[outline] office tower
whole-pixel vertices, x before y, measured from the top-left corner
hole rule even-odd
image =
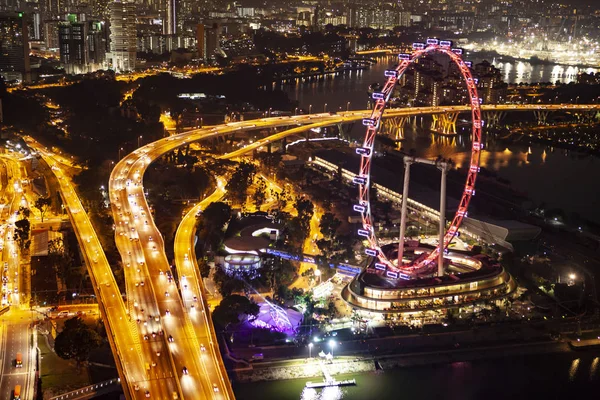
[[[214,57],[216,53],[220,50],[220,41],[219,43],[220,36],[219,31],[220,33],[219,25],[216,23],[206,25],[198,23],[196,31],[197,47],[198,57],[207,61]]]
[[[29,59],[29,46],[27,21],[25,13],[19,12],[17,13],[6,13],[0,14],[0,74],[6,81],[19,80],[29,82],[31,78],[30,64]]]
[[[125,0],[121,1],[117,0],[110,4],[110,58],[113,69],[118,72],[135,70],[136,62],[136,25],[135,4]]]
[[[105,46],[104,23],[96,21],[65,21],[59,23],[59,45],[61,62],[64,66],[66,72],[70,74],[76,74],[93,72],[102,68],[105,60]]]
[[[166,0],[165,18],[163,22],[163,34],[168,35],[173,35],[177,34],[178,29],[177,24],[177,0]]]

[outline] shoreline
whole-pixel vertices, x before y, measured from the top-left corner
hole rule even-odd
[[[511,356],[541,354],[570,353],[574,351],[567,341],[557,341],[546,340],[531,342],[476,346],[465,348],[447,349],[399,354],[392,354],[376,356],[341,356],[330,363],[325,363],[326,370],[333,376],[369,372],[374,372],[380,370],[397,369],[414,366],[421,366],[480,360],[488,360]],[[239,384],[270,381],[314,378],[323,376],[318,357],[311,360],[302,358],[277,361],[255,363],[249,367],[231,370],[232,380]]]

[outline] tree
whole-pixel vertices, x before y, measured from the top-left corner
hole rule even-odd
[[[230,296],[233,292],[241,292],[245,286],[244,282],[240,280],[235,277],[228,275],[220,265],[216,265],[215,271],[213,275],[213,279],[218,290],[220,294],[224,297]]]
[[[300,221],[303,228],[308,232],[310,225],[310,221],[314,214],[314,206],[312,202],[308,198],[302,197],[298,197],[295,202],[294,206],[296,210]]]
[[[276,292],[279,288],[282,285],[286,286],[292,283],[296,276],[296,269],[290,261],[277,257],[271,257],[265,261],[261,270],[261,276],[265,279],[267,284],[271,291]]]
[[[25,207],[21,206],[18,211],[18,214],[23,218],[29,218],[31,213],[30,209]]]
[[[285,188],[280,192],[275,192],[274,195],[276,197],[277,201],[277,206],[280,211],[283,211],[286,207],[289,202],[290,202],[291,198],[290,194],[287,192]]]
[[[255,190],[253,194],[252,199],[256,208],[256,209],[260,211],[260,208],[264,203],[266,199],[266,189],[267,187],[265,179],[261,177],[256,178]]]
[[[88,326],[78,316],[65,321],[64,329],[56,336],[54,348],[57,355],[62,358],[67,360],[71,359],[75,359],[79,365],[89,359],[89,355],[91,351],[97,348],[102,344],[102,340],[98,333]]]
[[[48,261],[56,273],[68,287],[73,287],[69,285],[75,265],[75,258],[72,252],[66,251],[63,240],[64,239],[59,238],[48,241]]]
[[[246,297],[239,295],[230,295],[223,298],[218,306],[214,310],[212,314],[215,323],[225,328],[230,324],[238,323],[240,321],[240,317],[255,316],[259,313],[259,306]]]
[[[198,260],[198,267],[202,278],[206,278],[209,277],[211,268],[206,258],[202,258]]]
[[[233,201],[243,206],[246,200],[248,188],[249,188],[253,181],[254,175],[256,172],[256,167],[252,164],[245,162],[241,162],[232,175],[226,186],[226,190],[231,196]]]
[[[320,230],[324,237],[328,239],[332,239],[335,235],[337,231],[341,224],[340,220],[336,218],[334,214],[327,211],[321,218],[319,226]]]
[[[231,218],[231,209],[229,205],[221,202],[213,202],[204,211],[199,219],[198,228],[198,234],[200,241],[202,241],[204,248],[209,248],[214,251],[218,248],[223,238],[223,230],[225,225]]]
[[[50,207],[52,202],[50,197],[38,197],[34,203],[34,207],[39,210],[41,218],[41,221],[43,224],[44,220],[44,216]]]
[[[21,251],[24,251],[29,248],[31,242],[30,237],[30,223],[28,219],[24,217],[16,221],[15,224],[14,235],[14,239],[17,243]]]

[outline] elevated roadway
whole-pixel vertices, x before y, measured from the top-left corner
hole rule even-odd
[[[225,179],[217,177],[217,187],[213,193],[198,203],[187,212],[177,229],[174,246],[175,265],[179,279],[180,289],[185,309],[189,313],[196,336],[201,346],[202,360],[206,367],[207,374],[206,379],[210,385],[215,384],[228,393],[224,397],[232,399],[235,397],[227,380],[227,374],[221,357],[215,332],[210,315],[203,282],[199,272],[194,247],[194,240],[196,229],[196,218],[198,214],[213,202],[219,201],[225,194]]]
[[[147,322],[139,334],[142,341],[158,343],[165,351],[155,358],[157,373],[165,373],[174,374],[177,387],[178,397],[186,399],[215,399],[230,398],[229,381],[212,379],[203,360],[200,342],[196,334],[190,309],[185,304],[176,286],[174,277],[164,249],[164,240],[152,218],[151,211],[147,203],[142,183],[143,175],[149,163],[169,151],[174,144],[165,139],[143,147],[123,158],[113,170],[109,183],[110,200],[116,227],[116,244],[125,265],[125,276],[127,283],[128,307],[135,320],[139,320],[140,327]],[[150,391],[150,397],[167,398]],[[176,147],[184,145],[184,141],[178,141]],[[170,364],[158,364],[162,359]],[[180,283],[185,286],[184,280],[180,276]],[[185,287],[182,288],[182,293],[185,299]],[[159,335],[151,334],[158,329]]]
[[[130,317],[122,298],[110,266],[93,227],[71,183],[58,162],[54,160],[54,154],[48,151],[31,138],[26,138],[28,145],[33,149],[37,151],[53,172],[57,179],[63,203],[71,221],[81,249],[99,305],[99,309],[106,326],[109,342],[112,349],[120,378],[124,383],[123,388],[127,399],[144,399],[146,390],[160,394],[158,398],[165,399],[171,399],[176,386],[173,378],[166,373],[156,376],[149,376],[146,367],[153,359],[150,355],[154,350],[141,341],[137,334],[138,328],[136,323]]]

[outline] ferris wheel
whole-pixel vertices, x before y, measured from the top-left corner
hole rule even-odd
[[[413,54],[399,54],[399,65],[394,69],[385,71],[387,80],[382,90],[371,94],[375,104],[370,118],[364,119],[362,124],[366,126],[366,133],[362,147],[357,148],[356,152],[361,156],[360,170],[353,182],[359,186],[359,203],[354,206],[354,210],[360,213],[362,217],[362,229],[358,229],[358,235],[364,238],[368,243],[366,254],[377,258],[376,267],[391,278],[405,277],[417,274],[421,271],[428,270],[435,266],[437,257],[439,264],[444,253],[457,234],[463,219],[466,215],[470,201],[475,192],[475,183],[479,168],[480,157],[483,146],[481,139],[482,125],[480,105],[481,101],[477,92],[477,83],[470,71],[471,63],[462,59],[462,49],[452,47],[452,42],[435,39],[427,39],[426,43],[413,43]],[[446,54],[457,67],[464,79],[468,92],[471,111],[472,127],[471,140],[472,144],[470,161],[465,184],[458,208],[447,230],[443,234],[435,250],[424,254],[405,264],[400,256],[395,264],[382,250],[375,233],[369,194],[372,183],[371,178],[371,164],[374,151],[374,141],[379,130],[386,106],[398,81],[410,65],[422,57],[432,53]],[[403,237],[400,237],[399,254],[403,251]]]

